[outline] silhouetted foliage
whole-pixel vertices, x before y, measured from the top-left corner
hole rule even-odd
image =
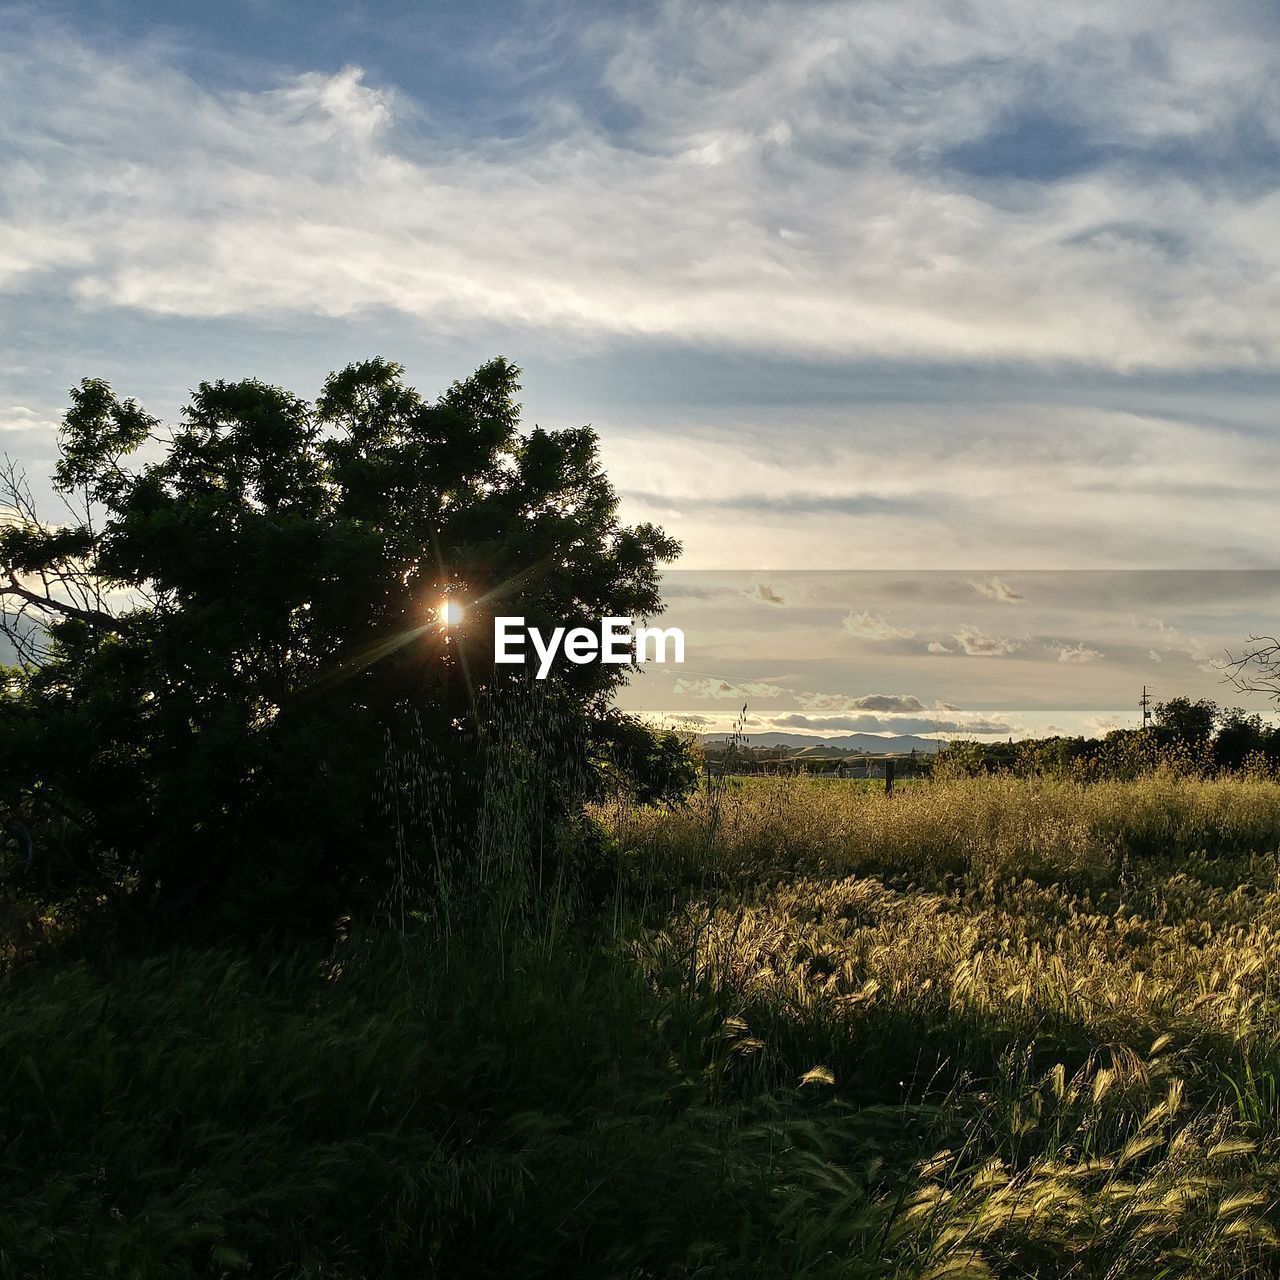
[[[1216,702],[1206,699],[1191,700],[1183,695],[1155,705],[1153,714],[1155,739],[1162,747],[1180,744],[1194,753],[1203,750],[1212,737],[1219,713]]]
[[[1280,730],[1240,708],[1220,709],[1213,701],[1176,697],[1155,707],[1154,724],[1146,728],[1116,728],[1099,737],[1061,736],[1024,740],[1017,743],[958,740],[949,743],[933,757],[932,772],[935,777],[969,777],[1001,773],[1027,777],[1068,777],[1086,780],[1132,780],[1161,767],[1200,774],[1274,769],[1280,762]]]
[[[1266,757],[1268,744],[1274,732],[1264,724],[1259,714],[1247,714],[1242,708],[1231,708],[1219,714],[1217,731],[1212,743],[1213,759],[1218,769],[1231,770],[1243,768],[1253,760]]]
[[[658,568],[679,546],[654,525],[623,526],[590,427],[553,431],[519,428],[518,368],[499,357],[431,402],[403,382],[401,366],[376,358],[331,374],[314,404],[259,381],[201,383],[172,431],[97,380],[76,387],[61,433],[56,489],[81,515],[62,526],[40,521],[24,503],[0,535],[0,591],[24,662],[0,696],[0,811],[8,876],[53,898],[120,893],[152,913],[269,919],[335,912],[377,892],[386,874],[387,832],[374,792],[387,747],[414,719],[463,782],[485,726],[476,720],[528,677],[526,667],[493,665],[492,614],[522,614],[539,628],[659,612]],[[572,710],[596,770],[637,779],[646,796],[679,786],[677,752],[609,708],[610,696],[633,668],[593,663],[558,667],[549,683]],[[462,623],[445,629],[435,611],[445,596],[464,605]]]

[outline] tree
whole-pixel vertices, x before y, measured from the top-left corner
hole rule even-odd
[[[1155,738],[1161,747],[1181,745],[1194,753],[1203,750],[1211,740],[1219,712],[1215,702],[1205,699],[1193,700],[1180,696],[1156,705],[1154,709]]]
[[[197,909],[333,910],[377,889],[389,838],[375,796],[388,743],[424,731],[465,786],[470,756],[504,697],[527,678],[523,667],[494,665],[492,614],[523,614],[531,626],[587,623],[604,616],[650,617],[660,610],[658,566],[678,554],[679,545],[653,525],[623,526],[590,428],[520,430],[517,367],[499,357],[430,403],[404,382],[401,366],[376,358],[331,374],[314,404],[259,381],[201,383],[172,431],[98,380],[75,387],[60,435],[56,489],[79,514],[61,525],[44,522],[10,472],[12,516],[0,534],[0,596],[7,632],[23,660],[0,699],[0,822],[28,834],[17,864],[52,894],[129,890],[131,901],[182,914]],[[638,757],[639,726],[610,707],[612,694],[634,667],[589,664],[558,667],[547,690],[568,708],[598,764]],[[463,607],[457,626],[441,625],[439,607],[446,598]]]
[[[1256,758],[1265,753],[1269,733],[1259,714],[1250,715],[1241,708],[1237,707],[1220,712],[1218,727],[1213,743],[1214,764],[1220,769],[1235,770],[1247,765],[1251,757]]]

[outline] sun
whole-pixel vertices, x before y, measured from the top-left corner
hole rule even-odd
[[[462,621],[463,615],[462,605],[456,601],[447,598],[440,603],[437,609],[437,615],[441,624],[447,627],[458,625]]]

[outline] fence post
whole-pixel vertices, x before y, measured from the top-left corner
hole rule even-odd
[[[894,785],[895,763],[892,759],[885,762],[885,793],[887,797],[893,795]]]

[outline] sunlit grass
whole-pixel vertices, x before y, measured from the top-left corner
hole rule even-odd
[[[929,877],[949,871],[978,879],[1024,874],[1051,879],[1085,877],[1111,883],[1130,857],[1175,857],[1210,849],[1219,853],[1268,853],[1280,849],[1280,784],[1264,780],[1183,778],[1166,771],[1131,782],[1083,783],[1003,777],[938,782],[898,788],[892,796],[866,784],[799,778],[761,778],[704,791],[679,811],[608,808],[604,817],[632,848],[655,855],[663,870],[734,879],[817,871],[825,874],[870,871]]]

